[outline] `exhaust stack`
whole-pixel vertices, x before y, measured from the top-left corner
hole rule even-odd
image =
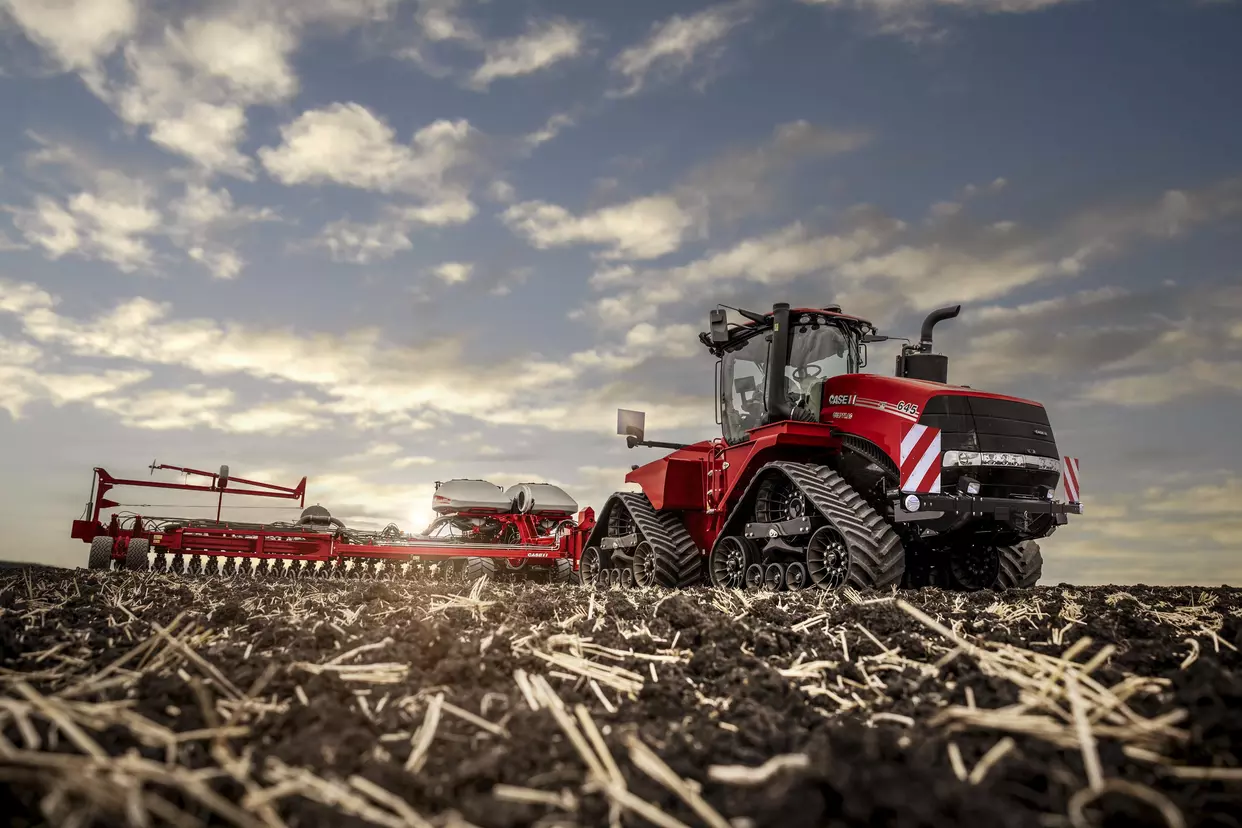
[[[961,304],[933,310],[925,319],[921,328],[919,345],[915,346],[905,345],[896,359],[896,376],[939,383],[948,383],[948,356],[932,353],[934,327],[940,322],[957,317],[961,309]]]

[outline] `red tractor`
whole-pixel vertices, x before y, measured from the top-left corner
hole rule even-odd
[[[1042,557],[1036,542],[1079,513],[1077,460],[1060,457],[1046,411],[1039,403],[947,384],[947,357],[932,352],[933,326],[958,315],[960,306],[933,311],[923,323],[919,344],[903,344],[893,377],[865,373],[867,344],[886,340],[869,321],[842,313],[840,306],[799,310],[777,303],[769,314],[732,308],[744,322],[729,322],[724,305],[710,312],[710,329],[699,338],[717,360],[717,417],[723,437],[687,445],[644,440],[644,414],[619,410],[618,429],[630,445],[675,449],[670,455],[633,469],[625,478],[643,491],[611,494],[583,546],[579,576],[584,582],[677,588],[702,582],[730,588],[912,588],[931,586],[963,590],[1033,587],[1042,573]],[[1064,470],[1066,503],[1054,498]]]

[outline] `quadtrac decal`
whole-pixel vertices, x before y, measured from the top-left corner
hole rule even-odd
[[[941,489],[941,430],[915,423],[907,432],[901,443],[900,460],[900,489],[904,492],[927,493],[939,493]]]
[[[1080,482],[1079,459],[1066,456],[1064,460],[1064,470],[1063,483],[1068,503],[1080,503]]]

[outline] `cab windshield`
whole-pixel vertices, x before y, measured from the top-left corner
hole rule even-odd
[[[814,404],[814,413],[818,418],[819,406],[818,399],[812,400],[817,384],[822,383],[825,379],[856,370],[850,341],[842,330],[832,325],[817,328],[795,329],[791,338],[790,354],[786,369],[786,391],[791,406]]]
[[[857,370],[855,350],[847,333],[834,325],[814,327],[795,327],[791,333],[789,358],[785,370],[785,388],[788,406],[795,411],[794,418],[817,420],[821,406],[820,383],[831,377]],[[725,441],[732,445],[747,441],[747,432],[769,422],[766,404],[767,367],[770,345],[765,335],[755,335],[739,350],[725,353],[722,358],[722,422]]]

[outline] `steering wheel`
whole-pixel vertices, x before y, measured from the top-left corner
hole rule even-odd
[[[817,377],[822,373],[822,366],[816,363],[813,363],[807,366],[799,366],[794,369],[792,373],[792,378],[800,383],[805,379]],[[810,371],[813,367],[814,371]]]

